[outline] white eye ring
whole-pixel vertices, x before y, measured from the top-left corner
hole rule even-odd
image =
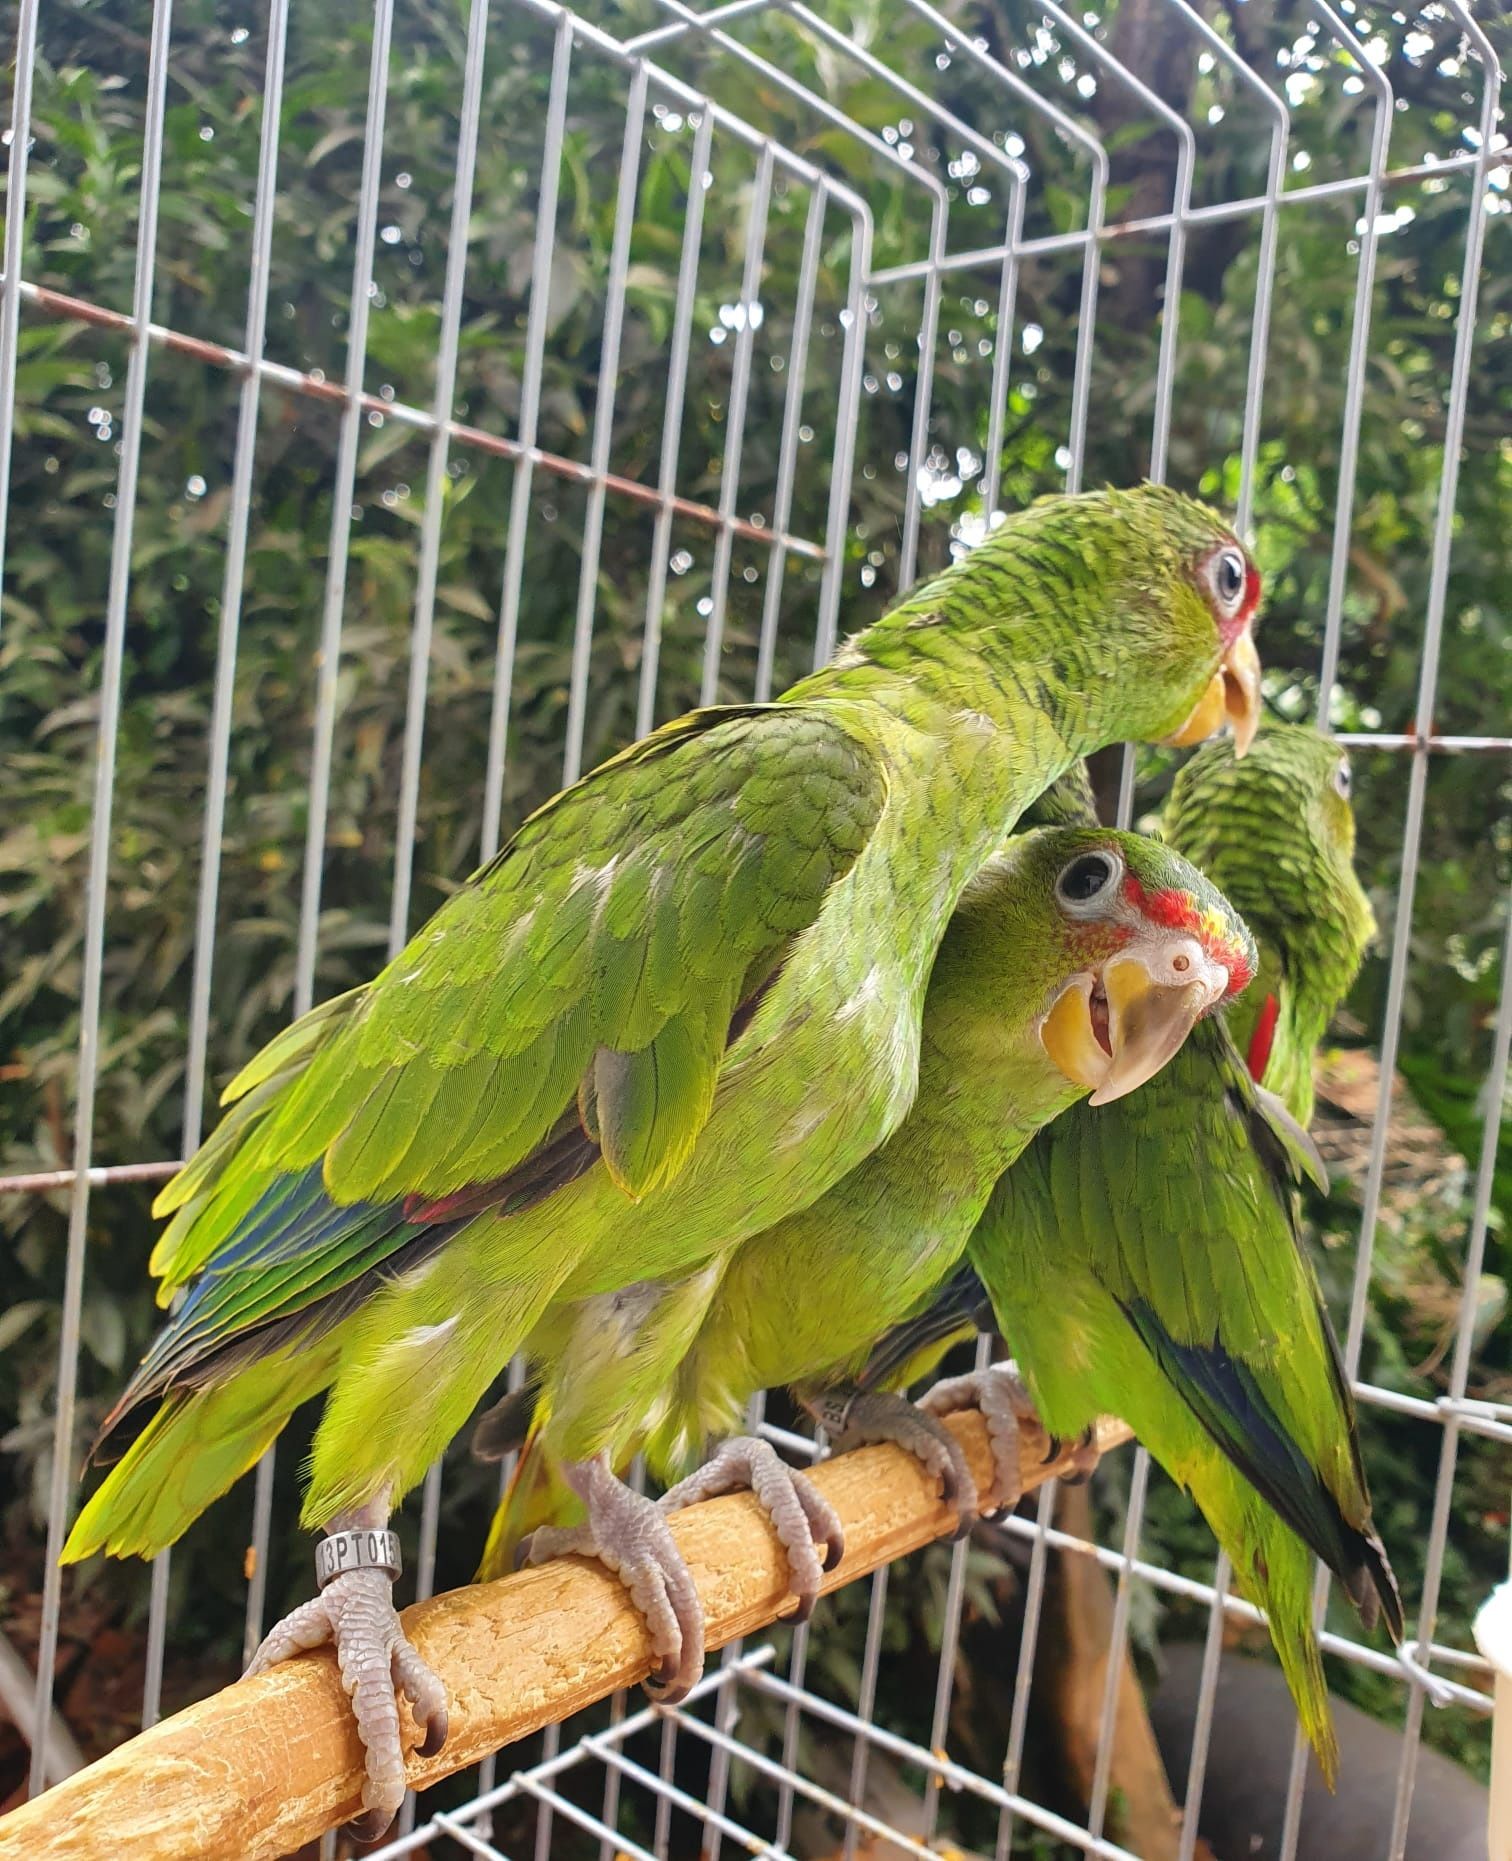
[[[1346,801],[1350,800],[1352,789],[1352,771],[1348,756],[1340,758],[1333,775],[1332,785],[1338,795]]]
[[[1213,597],[1219,608],[1226,614],[1236,614],[1242,606],[1248,582],[1248,564],[1243,552],[1235,545],[1228,545],[1214,551],[1206,566],[1206,574]]]
[[[1116,896],[1124,868],[1122,857],[1111,849],[1094,847],[1076,855],[1061,871],[1056,880],[1055,892],[1057,900],[1066,911],[1075,916],[1100,916],[1109,897]]]

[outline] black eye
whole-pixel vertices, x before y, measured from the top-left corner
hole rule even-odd
[[[1347,759],[1341,759],[1334,772],[1333,785],[1337,793],[1347,801],[1350,797],[1352,789],[1352,776],[1351,767]]]
[[[1244,558],[1237,549],[1224,548],[1216,559],[1214,570],[1214,585],[1219,598],[1223,605],[1228,608],[1236,607],[1244,592],[1246,581],[1246,567]]]
[[[1058,884],[1058,893],[1064,901],[1075,903],[1090,901],[1104,891],[1114,876],[1114,862],[1107,854],[1094,852],[1079,856],[1062,871]]]

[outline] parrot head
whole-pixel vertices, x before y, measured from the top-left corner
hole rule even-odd
[[[1336,999],[1346,991],[1376,930],[1372,907],[1354,870],[1355,824],[1351,801],[1352,770],[1346,748],[1308,726],[1268,722],[1241,768],[1229,743],[1206,744],[1178,773],[1162,820],[1168,841],[1210,873],[1248,918],[1263,945],[1272,946],[1287,972],[1333,990]]]
[[[1150,724],[1149,737],[1177,747],[1200,743],[1230,724],[1235,756],[1245,756],[1259,722],[1261,665],[1253,640],[1253,627],[1260,603],[1261,577],[1252,557],[1220,515],[1202,503],[1162,486],[1146,485],[1132,492],[1104,494],[1133,517],[1127,540],[1108,538],[1108,547],[1125,551],[1119,575],[1132,577],[1130,676],[1149,679],[1151,692],[1180,684],[1175,670],[1195,658],[1199,673],[1185,687],[1182,709]],[[1140,612],[1153,595],[1153,615]]]
[[[1261,666],[1251,632],[1260,597],[1260,572],[1236,538],[1229,536],[1189,560],[1187,572],[1207,606],[1219,640],[1219,661],[1196,703],[1179,727],[1163,740],[1171,746],[1182,747],[1213,737],[1226,720],[1232,728],[1233,755],[1243,758],[1252,743],[1259,722]],[[1188,584],[1177,580],[1178,596],[1185,596]]]
[[[1093,695],[1114,680],[1123,734],[1132,739],[1189,746],[1231,724],[1236,754],[1243,756],[1255,732],[1260,712],[1260,664],[1252,636],[1262,590],[1259,570],[1229,524],[1209,506],[1165,486],[1147,484],[1043,499],[1001,522],[944,578],[919,592],[897,612],[905,625],[954,609],[961,619],[972,609],[996,626],[1003,601],[1014,594],[1038,611],[1044,630],[1042,648],[1065,686]],[[1035,649],[1026,643],[1019,663],[1032,661]]]
[[[955,700],[969,704],[983,668],[992,673],[1000,694],[1053,712],[1064,745],[1082,755],[1114,738],[1191,745],[1231,724],[1236,754],[1245,754],[1259,719],[1261,669],[1252,634],[1261,594],[1260,572],[1228,523],[1207,505],[1162,485],[1046,497],[1008,516],[939,576],[921,585],[841,650],[835,664],[846,671],[867,664],[943,681]]]
[[[1349,756],[1342,745],[1307,726],[1272,723],[1263,728],[1241,766],[1227,744],[1208,744],[1178,773],[1162,821],[1170,842],[1205,869],[1245,915],[1261,946],[1261,981],[1226,1020],[1255,1079],[1280,1095],[1297,1121],[1307,1124],[1313,1106],[1313,1053],[1336,1008],[1349,992],[1376,927],[1371,905],[1353,868],[1355,831]]]
[[[1165,846],[1137,835],[1100,829],[1050,830],[1023,838],[1019,881],[1049,918],[1047,943],[1053,977],[1038,1008],[1036,1031],[1044,1055],[1067,1080],[1091,1092],[1091,1104],[1104,1105],[1140,1087],[1176,1055],[1195,1023],[1243,990],[1256,968],[1256,950],[1246,926],[1225,898],[1190,864]]]

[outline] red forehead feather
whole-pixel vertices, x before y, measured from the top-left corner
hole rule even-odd
[[[1214,933],[1203,909],[1192,894],[1176,888],[1163,888],[1153,892],[1147,891],[1133,873],[1129,871],[1123,880],[1122,895],[1127,903],[1160,928],[1187,932],[1196,937],[1207,954],[1227,969],[1230,981],[1224,1000],[1237,995],[1251,980],[1253,972],[1243,947],[1235,941]]]

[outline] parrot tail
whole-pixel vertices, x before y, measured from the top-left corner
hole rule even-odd
[[[1337,1576],[1369,1628],[1382,1618],[1394,1642],[1400,1642],[1403,1630],[1403,1606],[1384,1548],[1371,1526],[1347,1381],[1326,1312],[1319,1307],[1322,1341],[1330,1355],[1339,1451],[1330,1466],[1316,1464],[1286,1417],[1276,1410],[1250,1364],[1226,1351],[1220,1338],[1204,1343],[1181,1343],[1170,1336],[1148,1303],[1131,1299],[1120,1306],[1158,1365],[1212,1441],[1249,1485]]]
[[[1383,1617],[1393,1644],[1401,1645],[1404,1632],[1403,1606],[1398,1586],[1383,1544],[1369,1524],[1355,1532],[1354,1563],[1342,1573],[1343,1588],[1356,1608],[1367,1631],[1374,1629]]]
[[[1231,1489],[1224,1505],[1199,1481],[1193,1492],[1234,1565],[1239,1591],[1266,1612],[1271,1638],[1301,1723],[1330,1791],[1336,1787],[1338,1747],[1312,1614],[1312,1553],[1302,1540],[1265,1505],[1243,1490],[1230,1468],[1224,1464],[1220,1483]]]
[[[475,1579],[483,1583],[508,1574],[515,1568],[515,1553],[526,1535],[541,1527],[570,1525],[581,1522],[584,1509],[561,1474],[559,1461],[546,1447],[541,1436],[550,1412],[546,1398],[539,1398],[511,1477],[493,1519]]]
[[[171,1393],[83,1508],[60,1555],[62,1564],[74,1563],[102,1550],[116,1556],[153,1557],[177,1540],[199,1514],[259,1460],[298,1406],[333,1381],[339,1357],[333,1343],[293,1350],[248,1366],[221,1384]]]

